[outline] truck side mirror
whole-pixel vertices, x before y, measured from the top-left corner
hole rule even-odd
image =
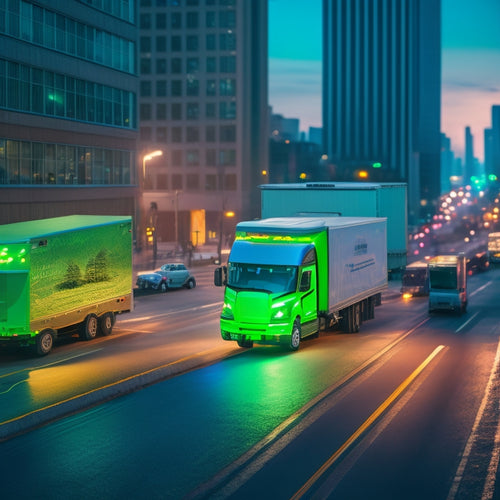
[[[301,279],[299,289],[300,292],[304,292],[309,290],[310,289],[311,281],[311,271],[304,271],[301,277]]]
[[[225,266],[221,266],[223,267],[219,267],[214,270],[214,285],[217,286],[225,286],[227,282],[227,267]]]

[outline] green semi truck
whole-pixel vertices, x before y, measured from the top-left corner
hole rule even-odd
[[[252,347],[254,343],[265,344],[278,344],[294,350],[298,349],[302,338],[318,333],[321,327],[331,327],[337,322],[343,332],[358,332],[362,321],[374,318],[374,307],[380,303],[381,292],[387,287],[387,246],[385,218],[339,217],[283,217],[241,222],[236,226],[236,237],[226,265],[215,269],[213,284],[226,287],[220,321],[222,339],[236,341],[240,347]]]
[[[132,219],[127,216],[111,216],[73,215],[69,216],[9,224],[0,226],[0,343],[14,343],[24,346],[33,346],[39,355],[47,355],[51,350],[55,339],[60,335],[78,330],[81,339],[90,340],[99,335],[110,335],[117,314],[132,310],[133,306],[132,279]]]

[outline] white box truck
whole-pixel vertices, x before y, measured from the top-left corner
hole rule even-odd
[[[371,183],[349,182],[308,182],[306,183],[274,184],[265,184],[260,186],[261,192],[261,217],[321,216],[380,217],[387,218],[387,238],[388,268],[391,273],[400,272],[406,266],[407,258],[408,223],[407,208],[407,185],[403,183]]]
[[[284,345],[293,350],[298,349],[301,339],[319,332],[321,326],[329,327],[338,322],[343,332],[358,332],[362,321],[374,318],[374,307],[380,303],[381,293],[387,286],[386,218],[328,217],[283,217],[237,223],[235,240],[230,252],[227,266],[215,269],[214,282],[217,286],[226,286],[220,322],[222,339],[235,341],[242,347],[252,347],[254,343]]]
[[[131,310],[133,306],[132,281],[132,217],[122,216],[73,215],[69,216],[0,225],[0,344],[15,343],[19,345],[33,346],[39,356],[49,353],[57,336],[77,330],[82,339],[91,340],[99,334],[107,336],[111,333],[116,314]]]
[[[456,255],[441,255],[433,257],[429,261],[429,313],[440,310],[443,311],[451,311],[461,314],[466,312],[468,299],[467,294],[467,280],[466,259],[465,254],[461,253]]]

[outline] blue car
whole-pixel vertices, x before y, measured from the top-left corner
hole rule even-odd
[[[157,270],[153,272],[143,273],[138,276],[136,284],[139,289],[150,289],[165,292],[170,289],[184,287],[190,289],[194,288],[196,285],[196,281],[188,269],[181,263],[169,263],[163,265]]]

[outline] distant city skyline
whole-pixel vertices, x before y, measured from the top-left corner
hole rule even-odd
[[[497,27],[500,16],[500,2],[496,0],[478,0],[473,4],[468,0],[442,0],[442,96],[441,131],[451,138],[451,146],[456,156],[465,157],[465,128],[469,126],[474,137],[474,154],[480,162],[484,162],[484,129],[491,127],[491,105],[500,104],[500,34]],[[301,131],[307,132],[310,126],[322,127],[321,97],[322,77],[322,0],[311,0],[305,9],[302,0],[269,0],[269,103],[275,112],[291,118],[299,118]]]

